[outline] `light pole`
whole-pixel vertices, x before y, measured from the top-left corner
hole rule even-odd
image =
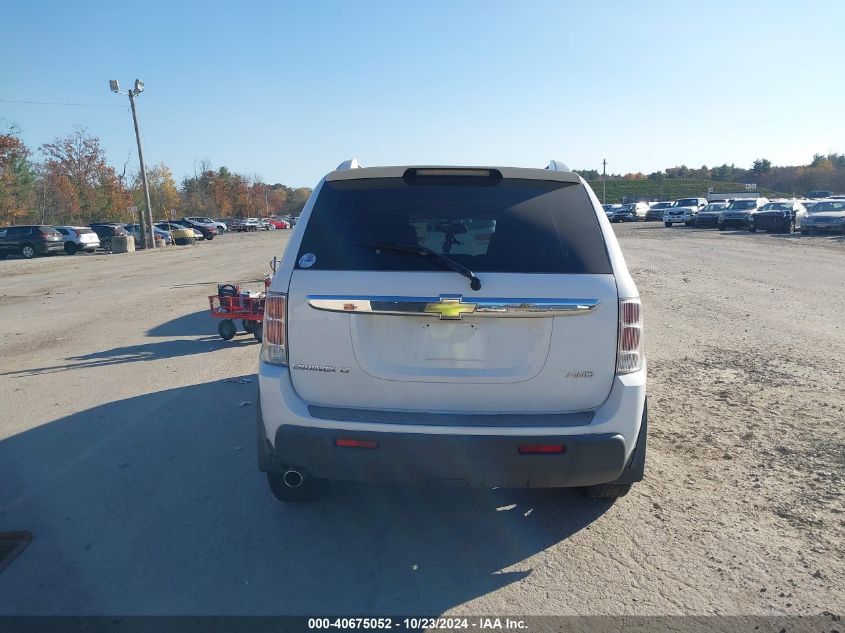
[[[607,163],[605,158],[602,162],[603,167],[602,178],[603,191],[602,204],[606,204],[606,165]]]
[[[136,78],[133,90],[121,93],[118,80],[110,80],[109,84],[112,92],[119,94],[127,94],[130,101],[139,158],[146,212],[139,210],[139,224],[142,238],[140,248],[155,248],[154,231],[150,198],[144,160],[139,124],[136,110],[135,99],[144,89],[144,82]]]

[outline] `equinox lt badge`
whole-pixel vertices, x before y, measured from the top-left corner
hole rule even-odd
[[[346,374],[350,372],[350,368],[344,367],[337,368],[333,366],[329,365],[303,364],[300,363],[293,366],[293,369],[329,373],[337,373]]]

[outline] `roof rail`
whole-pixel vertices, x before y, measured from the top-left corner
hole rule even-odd
[[[545,169],[553,171],[565,172],[569,172],[570,170],[565,164],[560,161],[556,160],[551,160]]]
[[[345,170],[362,168],[362,165],[354,158],[343,161],[336,169],[336,171],[345,171]]]

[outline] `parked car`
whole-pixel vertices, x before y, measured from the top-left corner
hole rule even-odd
[[[722,211],[728,206],[728,202],[714,202],[709,203],[696,214],[693,223],[694,226],[700,228],[716,228],[718,224],[718,219]]]
[[[174,244],[179,245],[186,245],[193,244],[196,240],[196,234],[199,232],[192,228],[165,221],[159,221],[154,226],[158,229],[168,232],[170,234]]]
[[[755,213],[748,218],[748,231],[753,232],[758,230],[775,231],[786,233],[793,233],[797,228],[801,228],[803,220],[807,214],[805,207],[798,201],[784,200],[786,201],[772,201],[765,204]]]
[[[602,207],[608,220],[612,218],[614,212],[622,207],[622,205],[618,203],[613,203],[615,204],[610,204],[602,205]]]
[[[173,239],[170,232],[153,224],[154,237],[163,239],[166,244],[173,244]],[[136,241],[136,244],[141,238],[141,230],[139,224],[128,224],[123,226]]]
[[[683,223],[687,226],[692,225],[695,217],[700,210],[707,206],[708,202],[706,198],[699,198],[684,198],[676,200],[671,207],[665,210],[663,218],[665,227],[670,227],[675,223]]]
[[[811,235],[817,232],[840,232],[845,234],[845,200],[824,200],[815,204],[811,213],[804,218],[801,229],[802,235]]]
[[[615,209],[611,217],[611,222],[623,222],[644,220],[649,210],[649,205],[644,202],[623,204],[620,209]]]
[[[179,225],[194,229],[196,240],[212,240],[217,234],[217,230],[214,225],[196,222],[184,218],[179,220],[170,221],[170,223]]]
[[[815,191],[810,191],[806,193],[805,197],[809,199],[822,199],[829,198],[833,193],[832,191],[820,190],[813,190]]]
[[[673,201],[663,201],[661,202],[657,202],[651,205],[645,216],[644,221],[662,221],[664,216],[665,210],[673,206]]]
[[[217,234],[221,234],[227,231],[228,228],[225,222],[218,221],[207,217],[193,216],[195,217],[187,217],[182,219],[201,224],[206,224],[214,226],[217,230]]]
[[[732,201],[719,216],[717,226],[719,231],[723,231],[729,228],[736,228],[747,229],[749,225],[748,221],[750,217],[769,201],[765,198],[748,198],[746,199],[736,199]]]
[[[281,229],[288,229],[292,227],[287,221],[275,218],[267,218],[267,222],[272,230]]]
[[[267,473],[270,489],[280,501],[295,502],[317,495],[325,479],[511,487],[578,487],[594,498],[622,497],[644,474],[647,424],[642,314],[638,292],[610,226],[597,220],[603,212],[589,186],[574,173],[557,169],[493,168],[357,167],[357,161],[347,161],[320,182],[300,215],[302,227],[293,234],[266,296],[258,379],[257,436],[259,469]],[[462,221],[470,211],[473,220],[495,228],[481,253],[463,237],[469,229]],[[418,245],[435,242],[437,250]]]
[[[256,218],[235,218],[230,225],[230,229],[237,232],[253,232],[263,228]]]
[[[95,252],[100,246],[100,238],[90,227],[70,226],[56,226],[54,227],[62,236],[64,249],[67,254],[73,255],[80,251],[91,253]]]
[[[129,234],[123,226],[117,223],[92,223],[90,227],[97,235],[100,241],[101,247],[107,251],[111,251],[111,241],[114,236],[128,236]]]
[[[15,226],[0,227],[0,259],[5,258],[11,254],[19,254],[26,259],[31,259],[37,255],[47,255],[64,251],[64,245],[62,236],[53,226],[39,225],[19,225]]]

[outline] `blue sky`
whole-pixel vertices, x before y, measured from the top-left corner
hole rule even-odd
[[[125,89],[139,76],[147,85],[138,101],[148,163],[167,162],[178,180],[203,159],[272,182],[308,187],[344,159],[355,156],[365,165],[413,163],[543,165],[552,157],[578,168],[599,168],[605,156],[611,172],[648,171],[683,163],[694,166],[732,161],[744,167],[760,156],[781,164],[807,163],[814,152],[845,151],[845,84],[841,68],[845,53],[845,2],[616,2],[587,3],[490,1],[230,3],[149,0],[140,3],[5,1],[0,42],[0,125],[17,124],[32,148],[82,125],[101,138],[111,162],[119,166],[131,155],[130,170],[138,164],[126,98],[108,92],[108,79],[117,78]],[[123,106],[86,108],[9,103],[3,99]]]

